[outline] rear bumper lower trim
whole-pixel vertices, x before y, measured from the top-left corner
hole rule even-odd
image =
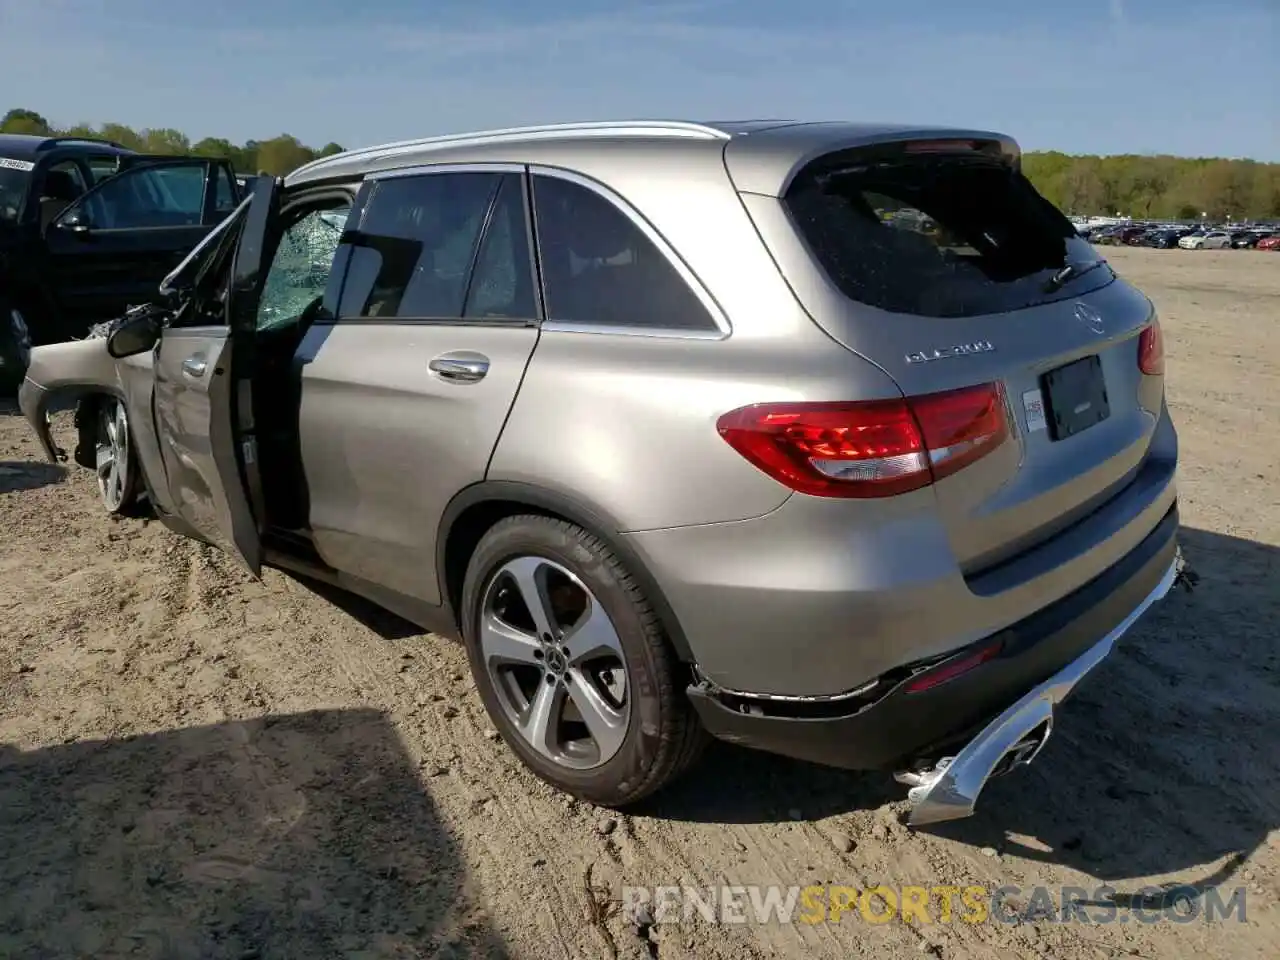
[[[973,814],[981,790],[1012,753],[1013,761],[1006,769],[1030,763],[1043,747],[1051,734],[1055,709],[1087,674],[1108,656],[1121,636],[1156,602],[1164,597],[1172,587],[1182,567],[1180,552],[1153,590],[1118,624],[1088,651],[1022,697],[983,729],[954,757],[939,764],[936,774],[910,789],[908,798],[912,805],[908,823],[915,826],[963,818]]]

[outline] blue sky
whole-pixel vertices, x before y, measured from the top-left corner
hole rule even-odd
[[[315,146],[334,139],[348,146],[461,130],[557,120],[619,117],[859,119],[951,124],[998,129],[1012,134],[1027,148],[1090,152],[1162,152],[1280,159],[1280,0],[723,0],[652,2],[617,0],[256,0],[0,0],[0,109],[25,105],[60,123],[116,121],[139,127],[179,127],[195,138],[214,135],[240,141],[288,132]]]

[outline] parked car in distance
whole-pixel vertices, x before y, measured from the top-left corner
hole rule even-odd
[[[21,380],[31,344],[52,343],[83,335],[93,322],[122,313],[128,305],[151,299],[160,280],[240,201],[229,163],[192,157],[179,158],[142,155],[105,140],[0,134],[0,391],[12,391]]]
[[[1231,235],[1224,231],[1211,231],[1202,234],[1194,233],[1180,239],[1178,245],[1181,249],[1220,249],[1229,248],[1231,240]]]
[[[1143,236],[1141,245],[1159,249],[1169,249],[1177,247],[1182,234],[1179,230],[1169,229],[1158,229],[1149,232]]]
[[[1256,247],[1260,241],[1272,235],[1272,231],[1268,230],[1251,229],[1246,231],[1241,231],[1233,235],[1231,246],[1236,249],[1251,249]]]
[[[987,780],[1031,761],[1049,735],[1056,707],[1178,575],[1177,437],[1165,400],[1161,328],[1150,300],[1115,273],[1021,174],[1018,144],[1000,133],[831,123],[646,121],[571,124],[418,140],[318,159],[279,181],[269,178],[165,280],[156,303],[111,324],[104,338],[34,348],[20,403],[49,457],[60,459],[46,416],[52,403],[75,398],[81,415],[76,462],[97,471],[104,508],[127,512],[141,491],[170,528],[221,546],[255,572],[268,562],[346,587],[465,645],[482,702],[512,752],[548,783],[597,804],[624,806],[660,788],[691,764],[705,735],[821,763],[897,772],[917,824],[968,816]]]
[[[1258,241],[1255,248],[1259,250],[1270,251],[1280,250],[1280,234],[1273,234]]]

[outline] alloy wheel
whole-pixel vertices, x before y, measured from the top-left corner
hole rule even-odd
[[[525,742],[543,756],[562,767],[587,771],[608,762],[621,748],[629,726],[631,707],[626,661],[613,621],[583,582],[561,564],[538,556],[522,556],[504,563],[488,581],[481,604],[478,637],[482,660],[504,715]]]
[[[127,416],[123,402],[113,399],[99,404],[95,461],[98,487],[104,504],[110,512],[119,511],[124,504],[129,487],[131,465]]]

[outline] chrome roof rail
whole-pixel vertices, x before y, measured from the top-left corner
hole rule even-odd
[[[666,137],[711,140],[729,140],[731,135],[716,127],[695,122],[668,120],[635,120],[631,121],[590,121],[518,127],[445,135],[388,143],[344,152],[312,161],[296,169],[290,176],[315,170],[337,161],[388,156],[464,146],[477,146],[495,143],[553,139],[567,139],[597,137]]]

